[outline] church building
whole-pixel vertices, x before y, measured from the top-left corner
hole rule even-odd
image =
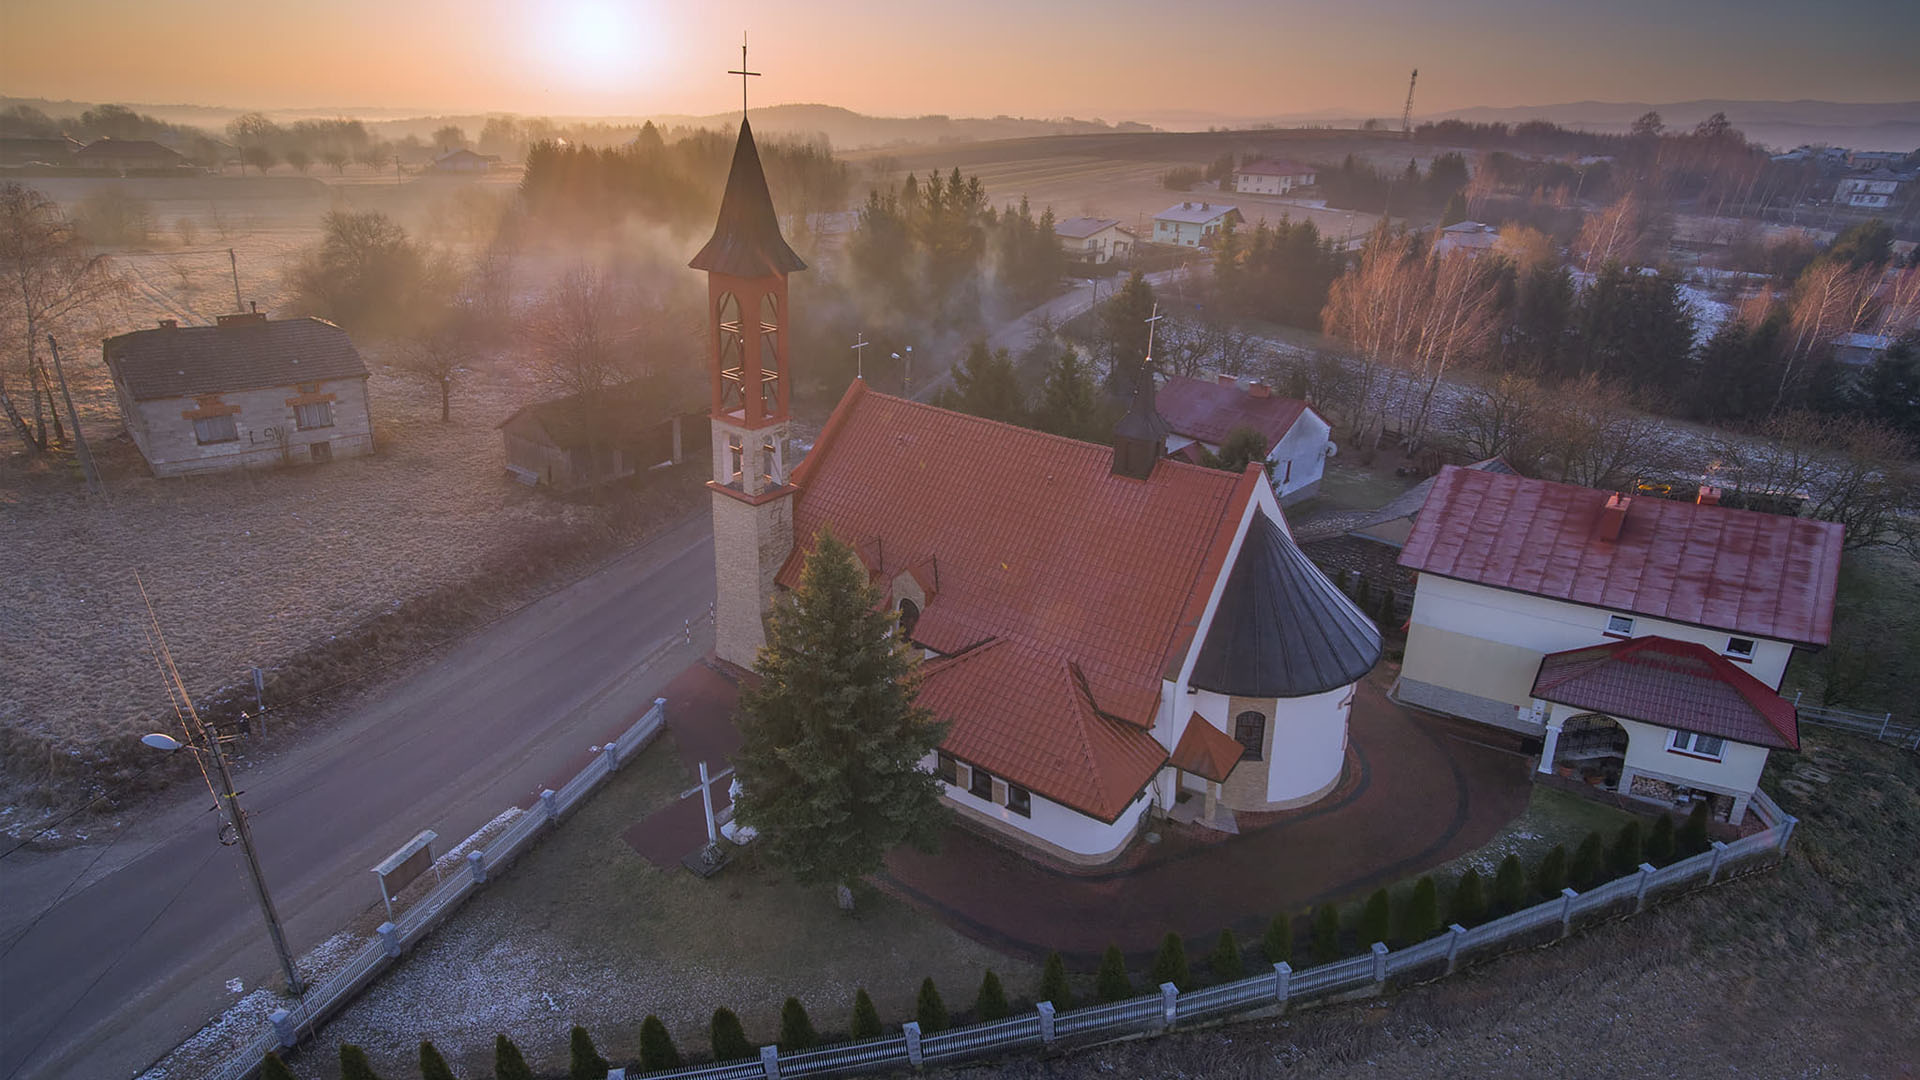
[[[787,276],[805,265],[783,240],[749,125],[743,122],[716,230],[690,264],[709,273],[717,655],[749,669],[765,639],[764,614],[780,592],[797,584],[814,536],[824,527],[854,547],[924,661],[920,701],[951,726],[942,747],[924,763],[942,778],[950,806],[969,823],[1071,865],[1095,866],[1119,858],[1154,811],[1231,829],[1232,813],[1302,807],[1328,794],[1343,777],[1353,688],[1381,656],[1380,632],[1299,550],[1260,466],[1235,474],[1170,460],[1150,378],[1106,446],[1084,443],[880,394],[855,380],[798,466],[786,462],[791,362]]]

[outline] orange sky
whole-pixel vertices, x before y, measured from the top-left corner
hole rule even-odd
[[[1177,4],[1136,0],[977,0],[962,4],[875,3],[868,0],[665,2],[661,0],[252,0],[0,0],[0,93],[61,99],[265,107],[375,107],[561,115],[717,112],[737,106],[737,81],[727,80],[742,26],[752,31],[756,102],[816,101],[882,114],[1137,116],[1188,110],[1249,117],[1341,108],[1365,115],[1397,115],[1409,67],[1422,68],[1417,113],[1474,105],[1538,104],[1585,99],[1658,101],[1705,97],[1891,101],[1920,98],[1920,73],[1902,48],[1920,40],[1920,4],[1857,0],[1817,5],[1749,0],[1575,2],[1571,0],[1344,0],[1339,4],[1238,0]]]

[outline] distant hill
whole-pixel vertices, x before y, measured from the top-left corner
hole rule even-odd
[[[1658,112],[1669,128],[1690,128],[1719,111],[1752,140],[1783,149],[1807,143],[1836,145],[1865,150],[1912,150],[1920,146],[1920,102],[1872,103],[1840,103],[1811,100],[1787,101],[1701,100],[1663,103],[1585,101],[1552,105],[1515,107],[1483,107],[1455,110],[1420,119],[1458,119],[1467,121],[1516,123],[1531,119],[1547,119],[1566,126],[1606,132],[1625,131],[1635,119],[1649,110]]]

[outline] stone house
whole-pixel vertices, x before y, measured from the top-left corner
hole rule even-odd
[[[259,313],[220,316],[215,326],[181,327],[173,320],[162,320],[159,327],[106,338],[102,350],[128,430],[157,477],[239,468],[327,462],[372,452],[373,440],[366,384],[368,371],[344,329],[317,317],[271,321]]]

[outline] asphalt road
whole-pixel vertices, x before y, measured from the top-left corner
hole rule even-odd
[[[322,942],[379,897],[370,867],[422,828],[436,830],[443,851],[513,804],[525,805],[577,768],[588,748],[623,728],[679,669],[711,647],[710,630],[648,669],[636,664],[691,617],[704,618],[715,590],[710,517],[703,511],[594,574],[482,630],[433,662],[375,693],[326,729],[258,760],[238,776],[267,877],[296,955]],[[0,862],[0,1078],[132,1077],[233,1002],[229,979],[250,990],[280,978],[237,849],[219,846],[210,797],[203,790],[122,829],[111,841],[47,853],[22,851]]]

